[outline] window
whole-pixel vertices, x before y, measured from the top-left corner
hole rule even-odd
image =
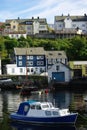
[[[37,61],[37,65],[44,65],[44,62],[42,61]]]
[[[35,109],[35,105],[31,105],[31,109]]]
[[[36,105],[36,108],[37,110],[41,110],[41,106],[40,105]]]
[[[33,60],[33,56],[29,56],[31,60],[32,58]]]
[[[13,69],[12,67],[12,73],[16,72],[15,71],[14,67]]]
[[[27,60],[31,59],[29,58],[31,57],[27,56]]]
[[[62,55],[62,53],[58,53],[58,55]]]
[[[31,70],[32,73],[34,71],[32,67]]]
[[[51,112],[49,111],[45,111],[45,113],[47,116],[51,116]]]
[[[58,115],[58,112],[57,111],[53,111],[53,115]]]
[[[48,59],[48,64],[53,64],[53,59]]]
[[[82,27],[85,27],[85,24],[82,24]]]
[[[36,66],[35,70],[38,71],[38,68]]]
[[[81,69],[83,67],[80,65],[74,65],[74,69]]]
[[[40,65],[40,61],[37,61],[37,65]]]
[[[19,60],[23,59],[22,58],[22,56],[18,56]]]
[[[22,67],[21,69],[20,67],[20,73],[24,72],[23,71]]]
[[[44,59],[44,56],[37,56],[37,59]]]
[[[56,68],[57,72],[59,70],[59,66],[57,64]]]
[[[27,106],[26,104],[24,107],[24,112],[28,112],[29,108],[28,104]]]
[[[13,29],[17,28],[15,27],[17,26],[13,25]]]
[[[59,26],[60,27],[62,27],[61,23]]]
[[[49,105],[47,103],[46,105],[42,105],[42,108],[49,108]]]
[[[40,68],[40,71],[41,73],[44,72],[43,68]]]
[[[42,61],[41,60],[40,65],[44,65],[44,62]]]
[[[67,20],[69,20],[69,17],[67,17]]]
[[[32,66],[33,65],[33,61],[27,61],[27,66]]]
[[[22,61],[19,61],[19,66],[22,66]]]
[[[33,59],[33,56],[27,56],[27,59]]]
[[[18,38],[18,34],[17,33],[16,38]]]
[[[27,30],[31,30],[31,26],[30,28],[28,25]]]
[[[76,24],[71,25],[74,27],[76,27]]]

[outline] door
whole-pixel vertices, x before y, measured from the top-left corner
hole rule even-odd
[[[65,82],[65,73],[63,72],[53,72],[52,75],[52,80],[59,82]]]

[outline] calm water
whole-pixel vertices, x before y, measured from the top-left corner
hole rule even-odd
[[[55,130],[53,129],[60,130],[82,130],[87,129],[87,103],[85,102],[84,101],[84,97],[86,97],[87,95],[87,91],[81,92],[82,91],[78,92],[63,91],[53,92],[55,93],[50,92],[47,94],[40,94],[42,95],[37,94],[33,94],[29,96],[25,97],[20,97],[19,92],[11,92],[5,91],[7,92],[0,92],[0,130]],[[81,122],[76,124],[76,126],[51,126],[53,127],[47,126],[40,126],[30,125],[18,124],[17,122],[12,124],[13,123],[9,123],[8,116],[11,112],[16,111],[18,107],[20,102],[26,100],[28,100],[31,99],[42,101],[50,101],[57,107],[61,108],[65,108],[69,107],[71,109],[69,110],[77,111],[81,112],[80,115],[82,121]],[[85,124],[83,123],[86,122]],[[82,113],[83,112],[85,113]]]

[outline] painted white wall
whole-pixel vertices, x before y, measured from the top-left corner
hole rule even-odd
[[[39,32],[39,25],[40,25],[38,21],[34,21],[33,24],[33,34],[38,34]]]
[[[54,27],[56,32],[58,30],[63,30],[64,27],[64,23],[62,22],[55,22]]]
[[[21,37],[22,35],[25,39],[27,37],[26,33],[24,34],[9,34],[9,37],[12,38],[16,38],[17,39]]]
[[[10,75],[26,75],[26,67],[17,67],[17,65],[15,64],[7,64],[6,66],[7,74]],[[44,72],[45,71],[45,67],[29,67],[29,70],[31,71],[27,72],[27,75],[37,74],[37,75],[41,74],[40,70],[41,68]],[[33,73],[32,71],[33,68]],[[21,72],[21,70],[22,70],[22,71]]]
[[[68,17],[66,17],[64,21],[65,28],[72,28],[72,20]]]
[[[71,78],[71,72],[69,68],[68,68],[64,65],[60,63],[53,65],[48,71],[48,81],[49,83],[52,78],[52,72],[63,72],[65,73],[65,82],[69,82]],[[59,70],[58,71],[56,70],[56,66],[59,66]]]

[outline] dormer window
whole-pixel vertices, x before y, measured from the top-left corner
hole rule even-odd
[[[58,55],[62,55],[62,53],[58,53]]]
[[[54,55],[51,53],[49,53],[49,55]]]

